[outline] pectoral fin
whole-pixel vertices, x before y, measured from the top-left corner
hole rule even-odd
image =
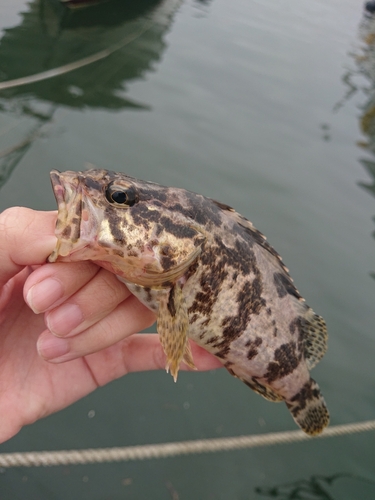
[[[176,283],[169,292],[162,295],[159,301],[159,307],[157,323],[157,328],[162,346],[167,357],[166,370],[170,372],[176,382],[180,364],[182,360],[192,368],[195,368],[187,335],[189,322],[186,304],[184,299],[181,285]]]

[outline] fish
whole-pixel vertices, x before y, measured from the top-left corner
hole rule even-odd
[[[280,256],[250,221],[225,204],[181,188],[167,187],[153,182],[138,180],[125,174],[94,168],[81,172],[52,170],[50,176],[58,208],[56,227],[57,244],[48,262],[69,262],[89,260],[114,273],[140,301],[157,315],[157,328],[161,344],[166,355],[166,367],[176,381],[181,362],[195,368],[189,338],[218,358],[228,372],[269,401],[285,403],[295,421],[305,433],[312,436],[321,433],[329,422],[329,412],[318,385],[310,376],[310,370],[321,360],[327,349],[328,334],[325,321],[308,306],[296,287]]]

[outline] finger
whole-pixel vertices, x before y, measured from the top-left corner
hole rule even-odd
[[[127,287],[117,279],[114,274],[102,268],[95,276],[95,277],[59,307],[53,309],[46,314],[45,319],[47,327],[53,334],[59,337],[71,337],[86,330],[90,327],[110,314],[117,306],[131,295]]]
[[[98,351],[106,348],[131,335],[132,333],[137,332],[153,324],[155,320],[155,315],[141,303],[138,300],[135,296],[131,295],[128,299],[124,301],[115,308],[113,312],[83,332],[73,337],[61,338],[54,335],[48,330],[42,333],[38,340],[37,347],[40,355],[46,360],[58,363],[78,358]]]
[[[0,215],[0,260],[1,264],[0,273],[0,288],[11,278],[21,271],[24,266],[30,265],[43,264],[56,245],[56,239],[54,232],[57,212],[39,212],[29,209],[21,207],[14,207],[3,211]]]
[[[25,282],[24,291],[24,297],[29,306],[36,314],[47,311],[56,307],[68,299],[91,280],[98,273],[100,268],[90,261],[81,261],[83,262],[65,263],[59,263],[47,264],[36,269]]]
[[[101,386],[128,373],[141,371],[165,369],[166,363],[166,358],[157,334],[135,334],[102,351],[90,355],[85,358],[87,364],[97,385]],[[216,357],[197,345],[192,341],[190,341],[194,362],[199,372],[223,367],[222,363]],[[188,366],[182,363],[181,370],[192,371]]]

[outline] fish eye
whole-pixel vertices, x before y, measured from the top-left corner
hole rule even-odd
[[[134,188],[132,187],[125,188],[121,186],[117,186],[113,184],[109,184],[105,191],[106,199],[112,204],[126,206],[132,206],[138,201],[138,197],[136,192]]]

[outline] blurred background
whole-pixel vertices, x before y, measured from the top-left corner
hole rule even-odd
[[[348,0],[285,1],[257,0],[111,0],[88,8],[71,10],[56,0],[3,0],[0,5],[0,211],[16,204],[47,211],[56,207],[48,175],[51,168],[81,170],[87,162],[142,178],[199,192],[233,206],[257,226],[282,256],[306,302],[327,320],[330,335],[329,352],[313,372],[329,405],[332,425],[375,419],[374,332],[375,262],[375,19],[365,14],[361,3]],[[248,450],[128,463],[0,470],[0,499],[91,499],[240,500],[268,498],[314,500],[370,500],[375,498],[375,458],[374,433],[363,434]],[[181,373],[177,385],[164,372],[134,373],[105,387],[63,411],[22,430],[16,437],[0,446],[0,452],[122,446],[292,430],[296,428],[285,407],[267,402],[222,370],[206,373]],[[40,75],[32,84],[31,75]]]

